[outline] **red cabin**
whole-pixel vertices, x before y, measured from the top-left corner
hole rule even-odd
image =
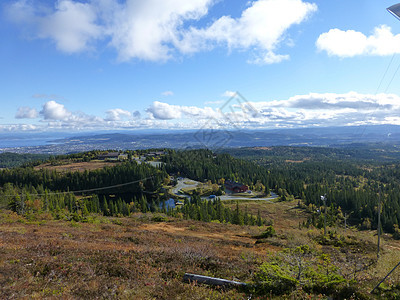
[[[241,183],[236,182],[228,180],[226,180],[225,183],[225,188],[232,191],[232,192],[237,193],[242,193],[247,191],[248,190],[248,186]]]

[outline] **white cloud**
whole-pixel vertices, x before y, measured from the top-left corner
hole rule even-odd
[[[30,31],[34,29],[33,38],[49,39],[55,42],[57,48],[62,51],[68,53],[74,53],[89,50],[94,41],[102,37],[103,34],[101,26],[96,24],[97,18],[95,7],[89,3],[85,3],[69,0],[60,0],[55,2],[53,11],[43,8],[25,0],[21,0],[12,4],[8,9],[9,17],[16,22],[24,24],[31,27]]]
[[[307,95],[298,95],[285,100],[278,100],[266,102],[250,102],[259,112],[254,121],[259,125],[264,124],[286,126],[338,126],[368,124],[388,124],[388,117],[399,115],[400,109],[400,97],[392,94],[379,94],[375,95],[361,94],[354,92],[350,92],[345,94],[325,93],[326,94],[311,93]]]
[[[375,95],[350,92],[345,94],[327,93],[312,93],[305,95],[297,95],[287,99],[259,102],[248,102],[249,105],[241,105],[235,102],[229,104],[231,109],[227,109],[223,112],[219,109],[204,107],[177,105],[156,101],[146,110],[148,117],[141,117],[138,111],[132,112],[122,109],[111,109],[106,112],[107,118],[98,117],[76,112],[71,112],[61,104],[54,101],[49,101],[43,105],[43,109],[40,113],[41,119],[37,124],[17,124],[0,126],[0,131],[13,130],[66,130],[73,131],[82,130],[131,129],[137,128],[146,129],[158,128],[171,129],[195,129],[207,127],[213,128],[216,123],[220,129],[255,128],[278,128],[328,126],[340,126],[374,124],[399,124],[400,116],[400,96],[393,94],[379,94]],[[20,116],[30,117],[36,114],[29,108],[21,108]]]
[[[0,132],[11,132],[26,131],[30,131],[41,130],[44,128],[41,128],[35,125],[29,124],[9,124],[7,125],[0,125]]]
[[[152,104],[146,111],[152,115],[155,119],[168,120],[173,119],[177,119],[181,117],[181,115],[179,111],[178,106],[170,105],[169,104],[157,101],[154,101]]]
[[[391,30],[391,28],[385,25],[380,26],[375,28],[372,34],[369,36],[364,35],[363,33],[352,30],[343,31],[339,29],[332,29],[327,32],[320,35],[316,42],[318,50],[327,52],[329,56],[352,57],[359,55],[374,55],[379,56],[390,55],[396,53],[400,53],[400,34],[394,35]]]
[[[297,95],[285,100],[254,103],[259,106],[264,105],[272,107],[280,107],[308,110],[354,109],[360,112],[379,109],[384,110],[389,110],[393,109],[399,105],[397,102],[400,98],[396,95],[388,94],[378,94],[374,95],[370,94],[361,94],[354,92],[344,93],[346,94],[326,93],[322,94],[318,93],[311,93],[307,95]]]
[[[162,0],[164,1],[153,0],[141,1],[129,0],[114,11],[113,21],[108,29],[111,36],[111,45],[117,49],[120,60],[124,61],[136,58],[152,61],[164,61],[170,59],[174,50],[173,45],[178,38],[178,33],[185,21],[193,20],[197,20],[207,14],[209,6],[212,4],[213,0]]]
[[[43,108],[40,112],[41,116],[42,114],[44,118],[46,120],[65,120],[71,116],[72,115],[64,106],[64,105],[58,103],[52,100],[47,102],[43,105]]]
[[[188,118],[192,119],[193,118],[204,119],[212,117],[220,117],[220,114],[216,111],[209,107],[201,108],[194,106],[188,106],[170,105],[170,104],[157,101],[154,101],[150,107],[146,110],[153,118],[161,120],[168,120],[184,118]]]
[[[90,43],[101,37],[101,30],[100,26],[96,25],[96,15],[94,9],[91,5],[67,0],[59,1],[56,5],[56,12],[46,17],[39,20],[39,38],[50,38],[55,41],[58,49],[69,53],[73,53],[88,49],[90,47]]]
[[[182,52],[192,53],[203,49],[210,49],[214,47],[218,44],[226,45],[229,49],[255,50],[255,57],[251,62],[268,64],[280,62],[289,58],[288,55],[284,55],[276,54],[275,51],[278,46],[285,38],[285,33],[291,26],[301,23],[317,10],[317,5],[297,0],[261,0],[252,2],[250,7],[243,12],[240,18],[235,19],[229,16],[224,16],[215,21],[212,25],[204,29],[192,28],[183,34],[184,38],[179,42],[178,46]]]
[[[132,117],[132,113],[128,111],[122,109],[116,108],[118,109],[112,109],[107,111],[106,113],[107,115],[106,120],[109,121],[119,121],[122,119],[126,118],[130,118]]]
[[[216,47],[227,47],[229,51],[234,49],[252,52],[251,63],[267,64],[280,62],[289,58],[288,55],[277,54],[276,50],[283,41],[294,43],[286,34],[289,28],[304,21],[317,9],[317,5],[299,0],[259,0],[251,2],[249,7],[243,11],[240,17],[221,16],[207,27],[196,27],[198,21],[208,15],[208,10],[219,0],[148,0],[144,1],[132,0],[119,1],[105,0],[90,0],[83,2],[72,0],[57,0],[53,7],[39,4],[26,0],[18,0],[7,6],[8,17],[15,22],[24,25],[30,32],[28,38],[39,38],[52,40],[59,50],[69,53],[76,53],[89,50],[100,45],[99,41],[105,42],[116,50],[120,61],[127,61],[134,59],[153,61],[165,61],[175,57],[177,53],[187,54],[210,50]]]
[[[15,116],[15,118],[20,119],[33,119],[38,117],[39,115],[38,111],[34,108],[26,107],[19,107],[17,112]]]

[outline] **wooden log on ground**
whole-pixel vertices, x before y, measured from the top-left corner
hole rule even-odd
[[[224,288],[229,287],[243,287],[247,285],[246,283],[217,278],[206,276],[187,273],[185,273],[183,277],[183,281],[188,283],[195,282],[208,285],[224,287]]]

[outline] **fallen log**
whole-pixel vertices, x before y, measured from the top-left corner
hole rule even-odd
[[[234,281],[206,276],[187,273],[185,273],[183,277],[183,281],[188,283],[195,282],[203,284],[224,287],[243,287],[248,285],[245,283]]]

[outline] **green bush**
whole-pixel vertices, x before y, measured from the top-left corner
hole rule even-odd
[[[168,222],[169,220],[166,216],[160,215],[157,215],[153,216],[151,220],[155,222]]]
[[[258,237],[263,238],[267,238],[272,237],[276,235],[275,228],[274,230],[273,226],[268,226],[264,232]]]
[[[337,293],[345,287],[347,286],[347,283],[345,279],[341,276],[337,274],[328,275],[318,274],[317,274],[316,278],[309,283],[304,286],[303,289],[308,292],[312,292],[318,294],[333,295]]]
[[[387,285],[384,283],[383,283],[376,289],[375,294],[379,294],[384,299],[392,300],[396,300],[400,299],[400,283],[398,283]]]
[[[275,295],[281,295],[286,294],[292,292],[297,287],[298,281],[290,276],[287,271],[281,268],[278,264],[272,263],[263,263],[260,267],[258,271],[255,275],[255,280],[254,293],[260,295],[270,294],[271,293]]]

